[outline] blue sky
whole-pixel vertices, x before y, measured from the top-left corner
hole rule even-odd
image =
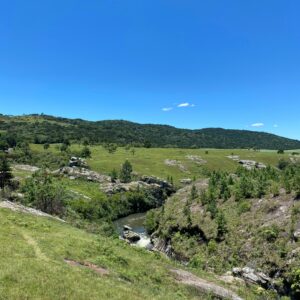
[[[296,0],[253,0],[249,1],[231,0],[190,1],[164,0],[89,0],[85,1],[69,0],[18,1],[12,0],[0,2],[0,112],[5,114],[42,113],[93,120],[110,119],[124,119],[145,123],[163,123],[185,128],[217,127],[260,130],[300,139],[300,2]]]

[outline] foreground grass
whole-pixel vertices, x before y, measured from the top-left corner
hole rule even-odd
[[[213,299],[212,295],[205,295],[193,288],[177,284],[169,269],[179,266],[157,253],[151,253],[143,249],[132,247],[117,239],[103,237],[87,233],[55,220],[48,219],[14,212],[4,209],[0,209],[0,234],[1,238],[0,251],[1,255],[0,262],[0,299],[47,299],[51,300],[60,299],[154,299]],[[87,262],[92,263],[108,271],[108,276],[100,275],[86,267],[78,266],[71,266],[64,261],[66,259],[77,261],[82,263]],[[251,291],[243,287],[240,291],[242,296],[246,299],[255,299]],[[199,270],[198,275],[212,282],[219,283],[212,274],[205,274]]]
[[[234,172],[239,164],[228,158],[229,155],[239,155],[241,159],[249,159],[264,163],[264,164],[276,166],[281,158],[288,159],[289,154],[279,154],[275,151],[259,151],[236,149],[188,149],[166,148],[136,148],[134,155],[129,151],[126,151],[125,148],[118,148],[117,152],[113,154],[109,154],[102,146],[91,146],[92,154],[92,158],[88,159],[87,161],[92,170],[108,174],[114,169],[119,170],[122,163],[127,159],[133,164],[134,171],[140,174],[151,175],[157,176],[165,179],[171,175],[176,183],[181,179],[185,178],[202,177],[204,169],[211,170],[225,170],[229,172]],[[200,157],[208,163],[199,165],[187,158],[188,155],[195,155]],[[179,166],[169,166],[164,163],[166,159],[179,161],[183,165],[185,170],[180,170]],[[42,145],[31,145],[32,149],[39,152],[45,151]],[[79,152],[84,147],[79,145],[71,145],[71,151]],[[60,151],[58,145],[52,145],[48,151],[56,153]]]

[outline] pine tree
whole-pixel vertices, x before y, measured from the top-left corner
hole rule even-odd
[[[227,225],[227,221],[226,221],[224,213],[221,211],[219,211],[216,218],[217,228],[217,238],[220,239],[224,238],[224,235],[228,232]]]
[[[133,170],[131,163],[127,160],[126,160],[124,164],[123,163],[122,168],[120,172],[120,180],[124,183],[129,183],[131,180],[131,174]]]
[[[10,185],[11,184],[11,180],[13,177],[9,163],[6,156],[4,156],[0,158],[0,188],[2,189],[6,186]]]

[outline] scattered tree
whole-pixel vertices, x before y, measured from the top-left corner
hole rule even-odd
[[[86,158],[90,158],[91,156],[91,151],[89,147],[85,146],[82,150],[81,153],[81,157]]]
[[[45,150],[49,149],[50,145],[49,143],[45,143],[43,146],[44,150]]]
[[[133,169],[131,164],[127,159],[124,164],[122,166],[120,173],[120,178],[121,182],[125,183],[129,183],[131,181],[132,177],[132,173]]]

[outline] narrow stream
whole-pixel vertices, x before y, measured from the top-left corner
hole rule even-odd
[[[131,230],[137,233],[141,236],[141,240],[140,240],[135,244],[138,246],[142,247],[146,247],[151,243],[150,238],[150,236],[148,235],[144,226],[144,224],[146,217],[146,213],[136,213],[138,214],[133,214],[115,221],[114,224],[118,233],[122,238],[123,234],[123,228],[125,224],[133,229]]]

